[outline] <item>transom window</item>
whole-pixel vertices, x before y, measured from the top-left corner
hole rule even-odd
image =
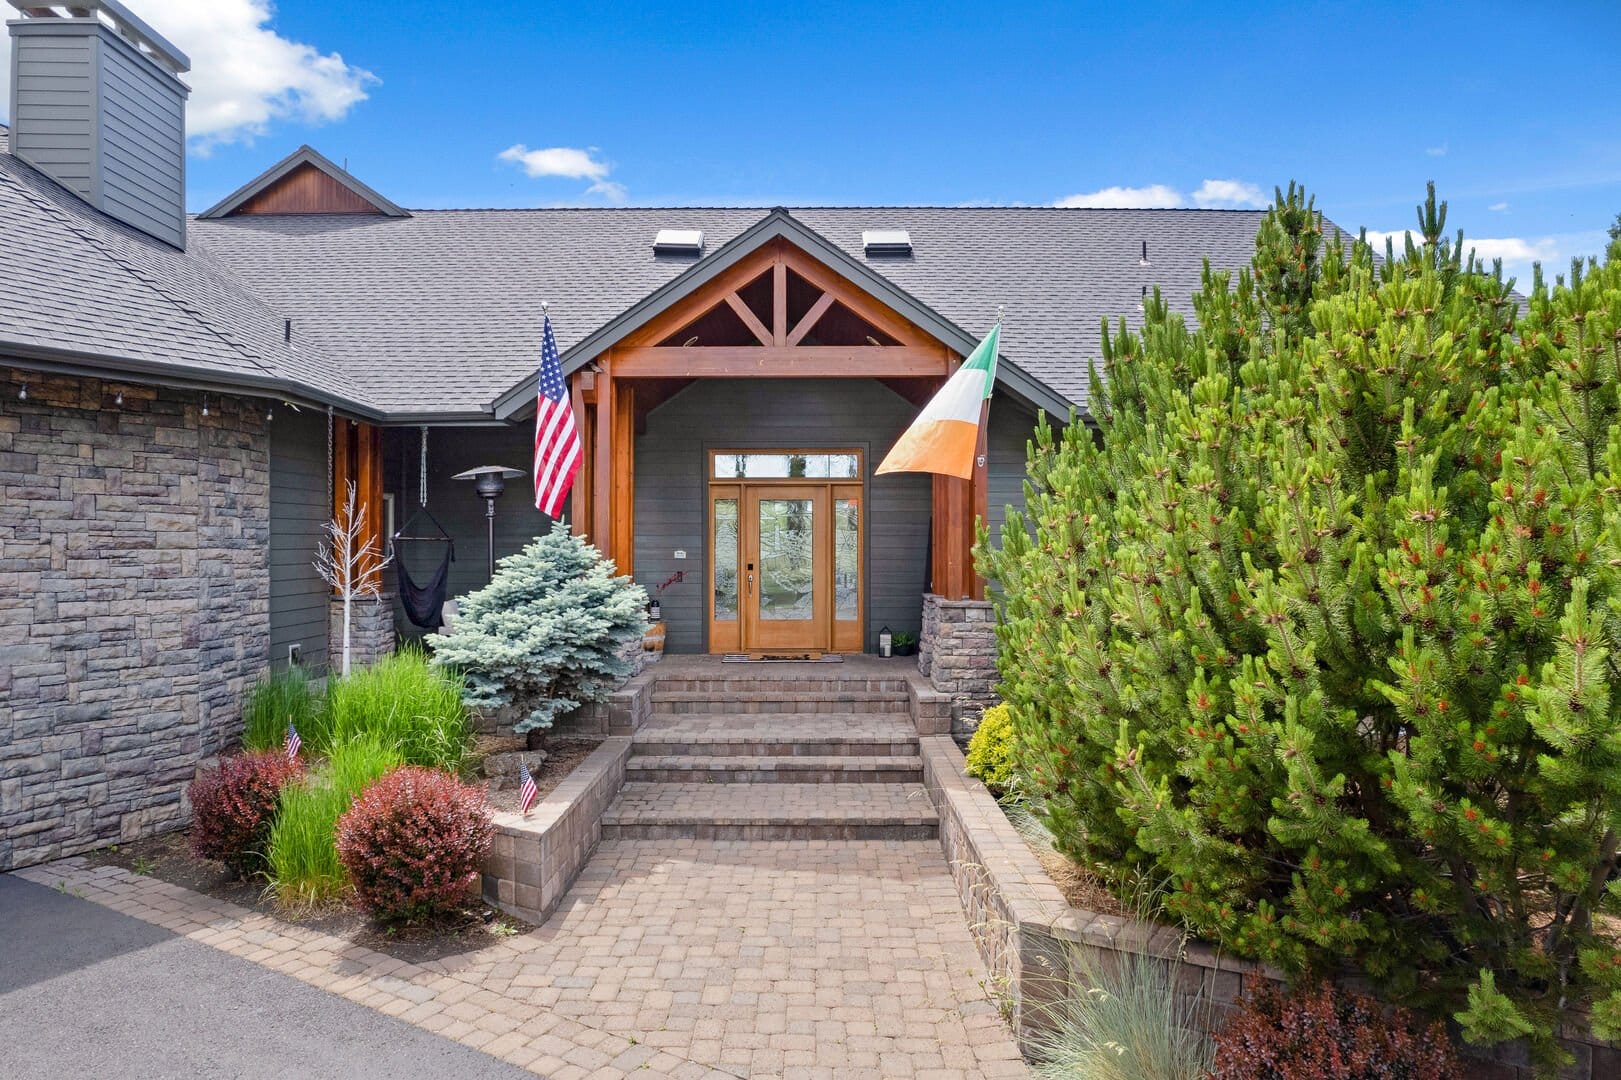
[[[713,478],[720,479],[845,479],[859,477],[860,455],[853,452],[776,452],[721,452],[713,455]]]

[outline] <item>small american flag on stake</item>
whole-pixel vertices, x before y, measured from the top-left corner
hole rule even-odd
[[[289,761],[296,761],[301,747],[301,739],[294,725],[290,722],[288,726],[284,741],[284,751]]]
[[[520,791],[520,800],[521,814],[526,816],[538,798],[538,788],[528,766],[520,760],[519,765],[521,778]]]
[[[565,501],[580,466],[582,447],[568,393],[562,374],[559,353],[548,314],[543,314],[543,341],[538,380],[533,472],[536,507],[555,520],[561,517]]]

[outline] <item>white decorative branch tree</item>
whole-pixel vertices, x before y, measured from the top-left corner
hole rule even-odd
[[[341,675],[349,675],[351,656],[351,613],[353,600],[379,597],[381,593],[381,571],[391,562],[391,556],[384,557],[375,540],[366,533],[366,506],[357,506],[356,485],[351,482],[346,485],[346,498],[341,513],[323,526],[328,538],[320,542],[313,565],[324,581],[336,591],[342,602],[342,634]]]

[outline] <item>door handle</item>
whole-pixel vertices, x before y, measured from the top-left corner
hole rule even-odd
[[[752,588],[754,580],[754,576],[752,572],[746,575],[746,595],[752,595]]]

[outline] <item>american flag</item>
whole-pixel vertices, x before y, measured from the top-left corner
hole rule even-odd
[[[536,507],[555,520],[561,517],[565,500],[580,466],[582,447],[561,369],[560,357],[549,318],[546,314],[543,318],[543,339],[538,381],[533,473]]]
[[[284,741],[284,751],[289,761],[296,761],[301,747],[301,739],[294,725],[290,722],[288,726]]]
[[[538,798],[538,788],[527,765],[520,760],[519,767],[521,776],[520,795],[521,813],[526,816]]]

